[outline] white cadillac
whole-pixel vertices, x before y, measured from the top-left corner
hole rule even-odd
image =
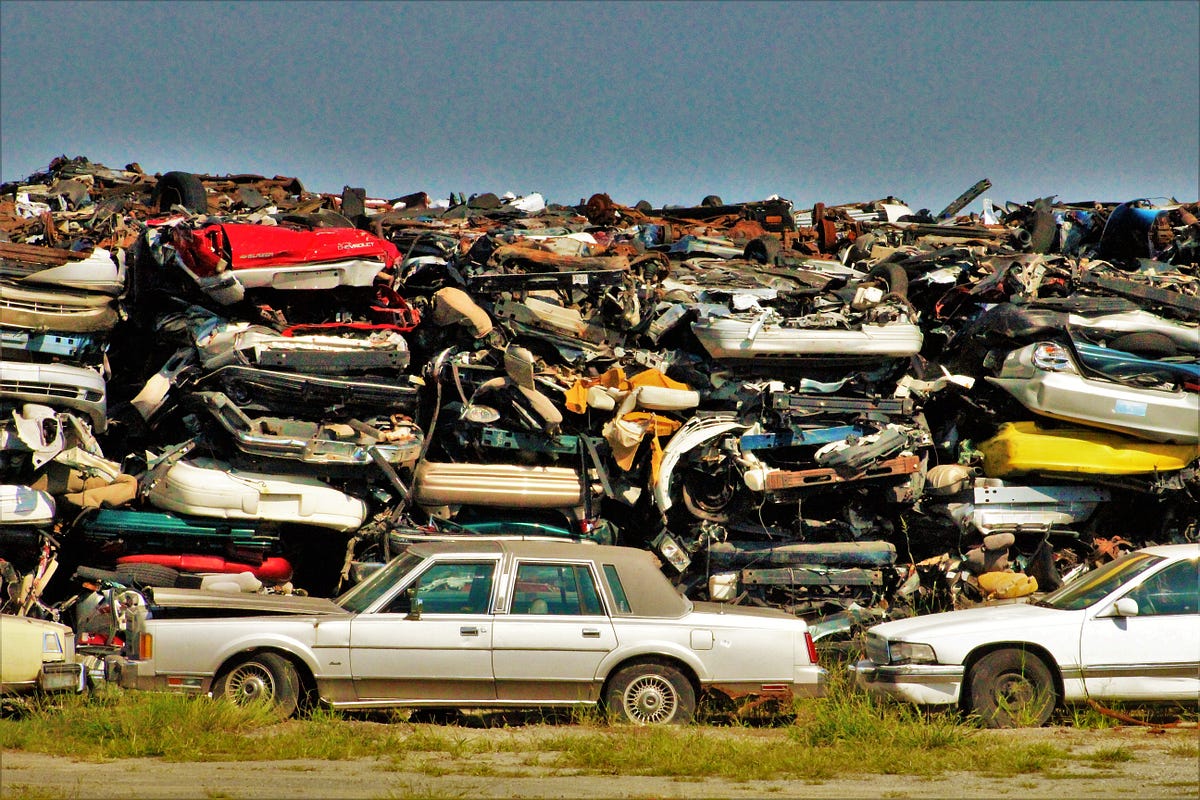
[[[872,692],[923,705],[954,705],[978,715],[990,728],[1045,724],[1057,705],[1087,700],[1198,703],[1200,695],[1200,543],[1150,547],[1129,553],[1060,587],[1037,602],[986,606],[889,622],[870,627],[866,639],[866,658],[853,667],[860,685]]]

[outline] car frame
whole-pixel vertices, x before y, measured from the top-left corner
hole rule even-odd
[[[646,550],[591,544],[537,541],[482,540],[416,544],[336,600],[285,596],[237,595],[178,589],[147,589],[141,613],[134,613],[127,654],[109,660],[109,678],[128,688],[207,692],[239,702],[267,697],[284,716],[293,713],[304,695],[336,708],[421,707],[503,708],[603,705],[621,719],[639,724],[682,723],[692,719],[700,693],[718,693],[735,702],[791,702],[794,697],[822,695],[826,678],[804,621],[779,610],[695,603],[678,594]]]
[[[851,668],[860,686],[872,693],[926,706],[954,706],[976,714],[989,728],[1044,724],[1058,705],[1090,700],[1183,703],[1195,703],[1200,694],[1200,622],[1197,571],[1200,567],[1200,543],[1148,547],[1128,553],[1097,569],[1085,573],[1034,603],[1002,603],[876,624],[866,633],[866,657]]]

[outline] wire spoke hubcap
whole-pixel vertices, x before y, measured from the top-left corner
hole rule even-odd
[[[675,713],[678,700],[671,684],[665,678],[653,675],[640,678],[629,686],[625,693],[625,709],[630,719],[640,723],[656,723],[670,719]]]
[[[259,665],[255,664],[248,664],[237,669],[231,675],[227,685],[227,696],[239,703],[245,703],[260,700],[271,700],[274,696],[274,681],[269,672]]]

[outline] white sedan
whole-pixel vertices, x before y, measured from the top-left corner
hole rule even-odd
[[[418,543],[336,600],[181,589],[148,589],[131,616],[124,655],[108,660],[109,678],[128,688],[208,693],[238,702],[266,699],[285,717],[307,698],[338,708],[425,707],[489,708],[602,704],[621,719],[639,724],[684,723],[692,719],[700,693],[720,695],[738,704],[772,700],[788,706],[793,697],[822,695],[826,676],[805,622],[780,610],[693,602],[678,594],[646,550],[556,541],[463,539],[456,542]]]
[[[989,727],[1044,725],[1057,705],[1087,700],[1197,703],[1200,689],[1200,543],[1148,547],[1125,555],[1068,583],[1037,602],[987,606],[888,622],[867,630],[866,657],[853,667],[859,684],[870,692],[924,705],[956,705],[979,716]]]

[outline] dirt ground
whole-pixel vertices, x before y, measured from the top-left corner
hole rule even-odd
[[[769,781],[735,782],[725,780],[579,774],[527,764],[524,755],[507,753],[472,756],[468,762],[437,755],[416,771],[399,771],[385,760],[172,763],[152,758],[93,763],[16,751],[0,752],[0,798],[59,798],[145,800],[184,798],[750,798],[781,797],[826,798],[1106,798],[1200,798],[1200,765],[1193,755],[1182,755],[1200,736],[1200,729],[1192,727],[1157,734],[1144,728],[1129,727],[1105,730],[1059,728],[1007,731],[1000,735],[1047,742],[1076,756],[1119,747],[1130,751],[1134,758],[1105,767],[1074,759],[1065,760],[1056,774],[989,779],[972,770],[982,765],[964,764],[964,771],[932,778],[890,775],[863,775],[828,781]],[[521,736],[539,737],[560,734],[561,726],[535,726],[521,730]],[[463,737],[496,735],[496,731],[462,729]]]

